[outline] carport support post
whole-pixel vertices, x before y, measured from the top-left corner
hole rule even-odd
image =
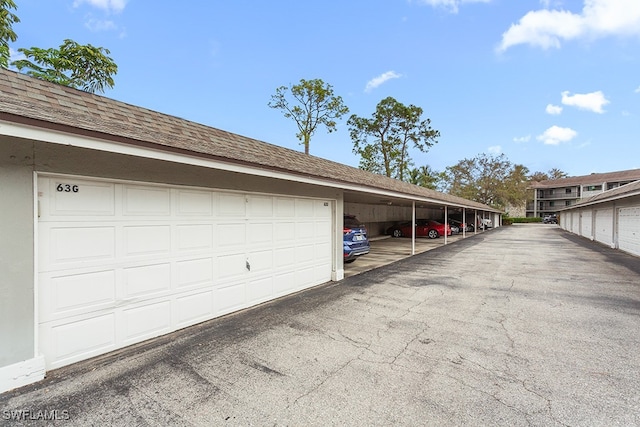
[[[413,201],[412,204],[412,248],[411,255],[415,255],[415,241],[416,235],[415,231],[416,221],[416,208],[415,201]]]
[[[447,234],[448,216],[448,208],[446,204],[444,207],[444,219],[445,217],[444,225],[445,223],[444,232],[444,243],[446,246],[447,242]]]
[[[463,229],[463,238],[467,237],[466,236],[466,228],[468,228],[466,220],[466,208],[463,207],[462,210],[462,222],[464,226]]]
[[[477,210],[474,210],[474,234],[477,234],[478,225],[477,222],[478,215],[477,214]]]

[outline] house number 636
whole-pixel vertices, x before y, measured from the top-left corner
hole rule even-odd
[[[61,183],[56,186],[56,190],[59,192],[72,192],[76,193],[80,191],[78,185],[63,184]]]

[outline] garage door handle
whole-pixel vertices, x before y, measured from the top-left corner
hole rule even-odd
[[[250,264],[248,260],[246,260],[246,268],[248,272],[249,270],[250,272],[251,268]]]

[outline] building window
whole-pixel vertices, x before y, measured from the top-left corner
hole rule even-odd
[[[566,200],[568,201],[565,201],[565,206],[569,206],[571,205],[571,201],[570,200]]]
[[[550,207],[554,207],[554,203],[556,203],[554,201],[550,201]]]
[[[586,186],[585,190],[588,191],[598,191],[602,190],[602,185],[593,185],[591,186]]]
[[[566,194],[570,194],[572,193],[572,189],[570,188],[566,188],[565,191]]]

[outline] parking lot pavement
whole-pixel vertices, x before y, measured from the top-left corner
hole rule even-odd
[[[4,425],[164,425],[199,426],[222,425],[356,425],[458,426],[462,425],[535,426],[640,426],[640,266],[639,259],[569,234],[556,226],[526,225],[499,228],[335,283],[331,283],[181,331],[109,355],[54,371],[44,381],[0,396],[0,423]],[[59,420],[34,419],[55,415]]]

